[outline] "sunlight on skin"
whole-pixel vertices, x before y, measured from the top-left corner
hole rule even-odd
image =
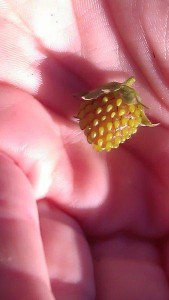
[[[51,206],[46,203],[41,202],[38,204],[40,215],[40,220],[42,236],[47,263],[53,291],[57,294],[59,292],[60,296],[64,297],[69,294],[70,299],[93,299],[95,293],[94,290],[94,281],[93,270],[89,248],[82,231],[81,230],[76,222],[69,216]]]
[[[11,159],[0,157],[0,207],[0,234],[1,238],[0,275],[2,279],[0,287],[0,294],[8,298],[10,280],[15,278],[14,286],[17,286],[16,300],[24,294],[23,286],[29,289],[29,299],[53,299],[50,286],[55,297],[67,299],[70,294],[72,299],[94,299],[94,293],[98,300],[114,298],[118,300],[129,299],[153,299],[168,300],[169,253],[168,240],[169,224],[168,179],[169,175],[168,100],[168,65],[169,61],[167,20],[169,7],[167,1],[156,0],[152,2],[114,0],[106,1],[92,0],[34,1],[0,1],[0,66],[0,151]],[[136,76],[136,87],[144,102],[149,108],[148,113],[150,120],[162,123],[157,129],[141,128],[135,136],[123,146],[108,155],[96,153],[86,142],[82,133],[73,119],[79,109],[80,99],[73,97],[76,93],[95,88],[106,81],[123,81],[130,76]]]
[[[27,293],[28,298],[33,299],[35,296],[40,299],[53,299],[50,290],[50,286],[46,264],[44,256],[44,252],[40,235],[37,208],[34,200],[32,188],[25,175],[19,167],[10,159],[1,154],[0,157],[0,201],[1,208],[0,213],[0,270],[0,283],[1,299],[13,299],[24,298],[25,292],[24,286],[28,288]],[[37,286],[34,290],[33,278]],[[42,289],[44,293],[42,296]]]

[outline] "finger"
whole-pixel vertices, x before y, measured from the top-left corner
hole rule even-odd
[[[93,248],[93,252],[96,286],[96,296],[98,300],[107,300],[111,299],[122,300],[146,300],[150,299],[157,300],[168,300],[169,291],[167,279],[164,271],[161,265],[160,257],[157,248],[152,244],[146,241],[142,241],[129,237],[120,236],[106,242],[96,243]]]
[[[0,91],[0,97],[1,101],[0,108],[0,149],[14,159],[28,177],[32,185],[37,199],[42,198],[47,196],[66,208],[75,211],[77,207],[83,215],[83,208],[95,208],[103,202],[107,191],[107,170],[103,161],[90,147],[86,142],[75,126],[61,118],[51,115],[30,95],[22,91],[9,87],[1,86]]]
[[[45,252],[49,275],[53,292],[57,300],[58,299],[66,300],[69,299],[73,300],[82,299],[94,299],[94,279],[91,258],[88,246],[84,236],[77,223],[70,217],[64,213],[58,210],[54,207],[41,202],[39,203],[40,217],[41,231]]]
[[[49,300],[53,299],[50,288],[43,250],[39,229],[37,209],[33,196],[31,187],[26,177],[11,159],[0,155],[0,296],[1,299],[32,299]]]
[[[28,94],[20,90],[8,86],[0,85],[0,92],[0,150],[4,152],[14,159],[28,177],[34,189],[34,193],[38,199],[45,196],[53,179],[53,173],[56,167],[59,174],[63,174],[64,185],[67,185],[70,180],[70,168],[67,156],[64,150],[60,134],[60,130],[58,125],[54,123],[50,115],[41,104],[39,104],[35,98]]]
[[[108,1],[109,6],[108,6],[118,30],[122,37],[125,45],[128,50],[132,55],[132,56],[137,63],[137,67],[139,66],[142,70],[149,83],[154,85],[154,91],[166,94],[167,92],[165,84],[167,83],[168,73],[168,68],[166,68],[168,60],[168,56],[164,56],[167,50],[168,40],[168,34],[165,38],[165,23],[168,16],[168,2],[164,1],[156,0],[148,6],[144,5],[144,1],[136,1],[134,7],[132,2],[128,5],[122,1],[113,1],[115,2]],[[160,67],[157,72],[157,63]],[[137,22],[138,18],[140,19],[140,22]],[[163,77],[160,76],[162,71]],[[142,13],[144,9],[144,15]],[[144,35],[143,32],[143,27],[144,29]]]

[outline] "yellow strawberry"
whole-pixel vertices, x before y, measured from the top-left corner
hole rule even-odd
[[[129,86],[136,80],[133,76],[123,83],[114,82],[101,86],[101,87],[82,96],[83,101],[80,107],[80,110],[77,116],[79,120],[79,125],[82,130],[84,130],[88,142],[93,145],[96,150],[101,152],[103,150],[109,151],[114,148],[118,148],[120,144],[124,142],[137,132],[138,126],[147,126],[151,127],[158,124],[153,124],[149,121],[144,112],[144,106],[141,102],[140,97],[136,91]]]

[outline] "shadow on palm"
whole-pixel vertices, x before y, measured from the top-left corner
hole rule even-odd
[[[169,162],[168,147],[168,130],[161,125],[155,128],[139,128],[138,133],[123,145],[107,154],[99,154],[95,152],[87,142],[82,131],[80,130],[73,117],[77,114],[81,99],[72,95],[96,87],[109,80],[122,81],[133,74],[125,74],[122,72],[108,72],[96,69],[92,64],[81,58],[71,54],[61,54],[49,53],[48,57],[40,67],[43,82],[37,96],[44,105],[51,111],[55,122],[60,125],[64,145],[67,152],[72,171],[72,188],[66,199],[58,198],[55,194],[50,197],[69,213],[76,217],[81,224],[89,234],[100,235],[111,234],[117,231],[126,230],[135,234],[140,234],[144,236],[156,236],[163,235],[168,229],[169,224],[168,219],[168,188],[167,184],[169,172],[167,167]],[[140,93],[144,104],[144,93]]]

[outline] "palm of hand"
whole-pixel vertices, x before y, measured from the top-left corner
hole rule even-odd
[[[0,150],[13,160],[1,156],[1,186],[2,202],[1,227],[2,279],[1,289],[5,299],[14,299],[13,288],[17,299],[26,296],[30,299],[52,299],[50,285],[56,298],[67,299],[68,295],[70,299],[93,299],[95,292],[98,299],[167,299],[168,295],[167,279],[168,271],[168,242],[167,237],[169,225],[168,216],[168,141],[167,81],[168,71],[166,67],[167,54],[159,48],[167,44],[162,35],[157,34],[167,10],[164,3],[158,2],[145,6],[147,13],[152,18],[147,19],[141,13],[141,1],[134,7],[115,1],[100,2],[94,1],[88,5],[86,1],[58,2],[53,8],[52,1],[36,1],[36,11],[32,1],[29,5],[21,4],[16,7],[9,1],[9,19],[2,18],[1,44],[5,45],[0,51],[1,66],[0,75],[5,84],[1,84],[0,131]],[[69,119],[78,112],[79,100],[72,97],[74,93],[110,80],[114,77],[120,81],[126,79],[129,75],[136,75],[139,84],[138,89],[146,105],[150,108],[151,117],[162,124],[156,128],[143,128],[129,141],[117,150],[107,155],[98,155],[90,147],[75,123]],[[157,10],[163,18],[153,18],[153,10]],[[13,289],[7,288],[11,277]],[[38,215],[35,199],[38,203]],[[24,90],[15,89],[13,85]],[[150,19],[153,26],[148,25]]]

